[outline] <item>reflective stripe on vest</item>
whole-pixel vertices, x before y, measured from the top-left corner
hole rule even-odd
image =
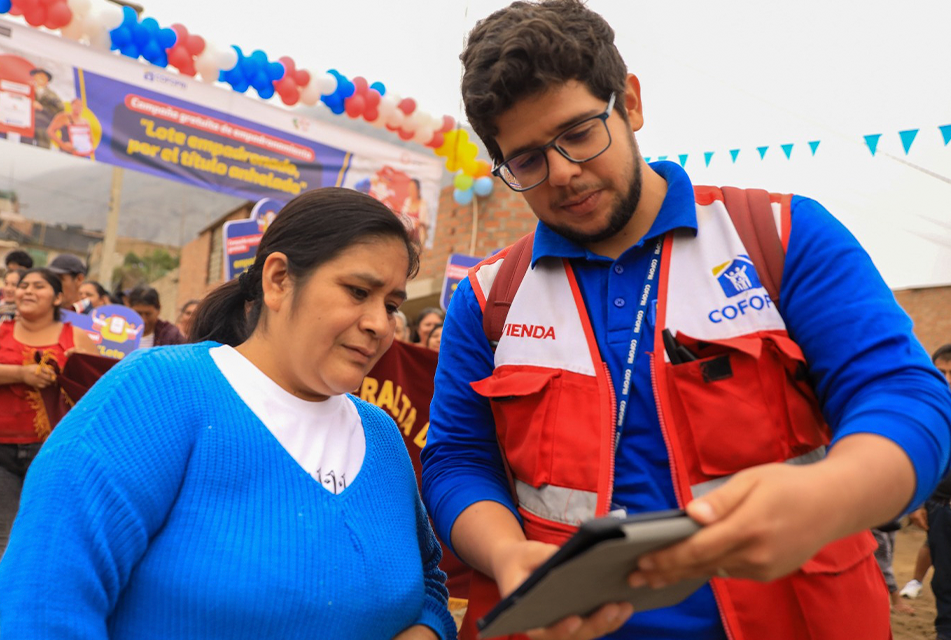
[[[584,491],[551,485],[544,485],[537,489],[524,482],[516,479],[515,486],[520,507],[540,518],[573,526],[577,526],[596,516],[597,493],[593,491]]]
[[[734,474],[697,484],[691,486],[691,491],[694,498],[699,498],[718,488],[734,477]],[[822,446],[806,454],[785,460],[785,464],[804,465],[814,463],[824,458],[826,453],[826,447]]]

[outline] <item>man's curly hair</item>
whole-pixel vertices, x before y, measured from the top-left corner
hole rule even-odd
[[[520,100],[572,80],[583,82],[594,96],[607,101],[612,93],[624,93],[628,69],[614,43],[614,31],[600,15],[590,10],[579,0],[545,0],[537,3],[518,1],[478,22],[469,35],[465,49],[461,55],[464,71],[461,88],[467,118],[495,161],[502,161],[501,151],[494,139],[497,134],[496,122],[499,116]],[[626,119],[623,100],[618,100],[617,111]]]

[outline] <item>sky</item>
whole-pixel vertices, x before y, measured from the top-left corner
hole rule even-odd
[[[756,187],[816,197],[863,242],[893,289],[951,283],[951,145],[944,145],[938,126],[951,124],[951,1],[835,0],[783,3],[746,0],[644,2],[640,0],[589,0],[588,6],[603,15],[615,29],[617,45],[631,72],[640,78],[646,122],[636,137],[643,156],[681,158],[695,183]],[[260,48],[273,59],[290,54],[299,67],[321,72],[333,67],[350,78],[360,75],[418,103],[428,113],[461,118],[459,53],[475,21],[508,4],[498,0],[350,0],[346,2],[277,0],[254,4],[204,0],[141,0],[146,12],[164,26],[178,22],[216,44],[236,44],[246,52]],[[897,132],[920,129],[907,155]],[[863,136],[882,133],[874,158]],[[788,158],[780,146],[793,144]],[[814,156],[807,143],[819,142]],[[756,147],[768,147],[762,159]],[[708,167],[703,154],[713,152]],[[729,150],[740,150],[734,162]]]

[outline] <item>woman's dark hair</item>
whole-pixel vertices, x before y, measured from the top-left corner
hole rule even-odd
[[[38,274],[53,288],[54,297],[63,293],[62,284],[58,276],[46,268],[32,268],[22,272],[20,278],[20,282],[29,275],[34,273]],[[53,321],[61,321],[60,305],[53,303]]]
[[[581,81],[595,97],[608,102],[612,93],[623,94],[626,88],[627,68],[614,43],[614,31],[602,16],[587,8],[580,0],[546,0],[542,2],[515,2],[479,21],[469,34],[466,46],[460,57],[465,68],[461,88],[467,118],[495,162],[503,160],[501,151],[494,139],[497,134],[496,120],[519,101],[571,80]],[[625,103],[620,99],[614,109],[626,120]]]
[[[430,346],[433,334],[436,333],[437,329],[442,329],[444,323],[437,323],[432,329],[428,337],[427,338],[427,342],[424,346],[427,348],[431,348]]]
[[[418,330],[421,323],[427,316],[433,314],[438,316],[442,322],[445,318],[445,313],[441,308],[435,307],[426,307],[417,314],[414,320],[412,327],[411,339],[413,343],[419,343],[421,339]]]
[[[201,303],[199,299],[190,299],[182,305],[179,312],[180,314],[185,312],[190,306],[196,306]]]
[[[83,282],[83,284],[92,285],[96,289],[97,295],[108,300],[111,299],[109,292],[102,286],[98,281],[87,280]]]
[[[253,265],[238,278],[221,285],[204,298],[196,310],[190,338],[194,342],[209,340],[236,346],[247,340],[258,325],[263,306],[262,274],[264,262],[271,253],[280,252],[287,256],[289,274],[295,286],[302,285],[317,268],[332,260],[351,246],[376,239],[395,238],[406,246],[409,262],[408,277],[414,276],[419,266],[418,252],[401,220],[386,206],[370,196],[345,188],[323,188],[303,193],[287,204],[264,233]]]
[[[138,305],[152,306],[157,308],[161,308],[159,292],[153,288],[144,285],[140,285],[132,290],[128,295],[128,306],[131,307]]]
[[[938,360],[951,359],[951,344],[945,344],[937,349],[932,355],[933,364],[937,364]]]

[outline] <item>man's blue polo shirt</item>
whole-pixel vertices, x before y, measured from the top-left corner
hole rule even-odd
[[[945,472],[951,440],[951,392],[912,333],[910,322],[855,239],[815,201],[794,196],[792,223],[779,307],[789,331],[805,353],[825,416],[837,439],[856,432],[878,433],[900,444],[915,464],[918,484],[913,504],[922,502]],[[427,443],[422,453],[423,495],[440,537],[449,544],[452,525],[463,509],[480,500],[493,500],[514,509],[498,450],[490,406],[468,384],[491,375],[494,358],[482,328],[482,312],[468,281],[462,281],[454,294],[444,327]],[[650,166],[668,182],[668,192],[653,225],[643,239],[614,260],[594,254],[538,223],[531,260],[549,256],[569,259],[576,274],[601,354],[610,370],[615,389],[620,388],[637,302],[656,239],[674,228],[697,229],[693,188],[687,175],[677,163],[659,162]],[[665,444],[659,425],[647,355],[653,351],[654,313],[649,313],[634,367],[632,390],[615,461],[614,504],[634,513],[677,508]],[[706,586],[677,607],[636,614],[613,638],[663,639],[725,639],[712,591]],[[656,286],[649,304],[656,307]]]

